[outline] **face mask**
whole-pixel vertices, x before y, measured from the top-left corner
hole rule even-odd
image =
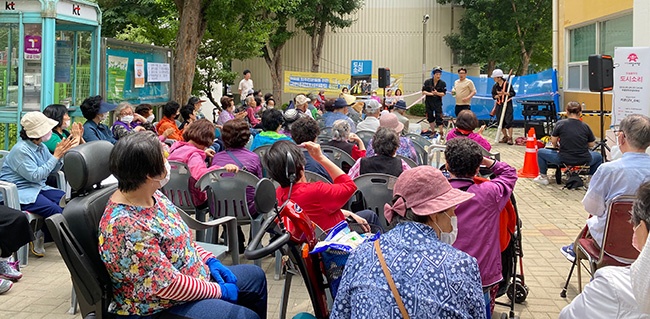
[[[170,165],[168,161],[165,161],[165,166],[166,174],[164,178],[160,180],[158,180],[160,184],[160,188],[162,188],[169,182],[170,178],[171,165]]]
[[[52,135],[52,131],[49,131],[46,135],[41,138],[42,142],[46,142],[49,141]]]
[[[65,122],[64,120],[63,127],[63,128],[67,128],[70,127],[71,122],[70,120],[66,120]]]
[[[104,114],[100,114],[100,119],[99,117],[100,122],[102,122],[106,120],[108,113],[102,113]]]
[[[152,113],[152,115],[148,116],[146,120],[148,121],[146,122],[153,123],[154,119],[155,121],[155,117]]]
[[[121,121],[128,124],[132,122],[134,118],[134,116],[132,115],[126,115],[121,118]]]
[[[448,233],[447,232],[443,232],[439,225],[436,223],[435,225],[439,228],[440,232],[440,240],[445,243],[452,245],[456,240],[458,232],[457,223],[457,217],[455,216],[452,217],[445,213],[444,214],[451,219],[452,231]]]

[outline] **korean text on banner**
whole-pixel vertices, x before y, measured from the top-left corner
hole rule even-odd
[[[147,82],[170,82],[170,63],[147,63]]]
[[[114,56],[108,55],[107,90],[107,100],[119,100],[123,98],[123,95],[126,77],[128,63],[130,59],[123,57]]]
[[[134,59],[134,87],[137,88],[142,88],[145,86],[144,63],[144,59]]]
[[[315,73],[305,72],[284,71],[284,92],[297,94],[302,93],[317,92],[322,89],[329,94],[336,94],[340,93],[342,87],[347,87],[348,85],[350,76],[345,74]]]
[[[612,120],[612,125],[618,125],[623,118],[631,114],[639,114],[650,115],[650,47],[619,47],[615,49],[614,62],[614,90]]]

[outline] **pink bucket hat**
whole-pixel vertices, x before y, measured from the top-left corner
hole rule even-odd
[[[384,214],[388,222],[390,223],[395,213],[404,217],[409,207],[415,215],[424,216],[430,215],[441,212],[458,205],[472,198],[474,194],[466,192],[453,188],[441,172],[441,171],[431,166],[417,166],[419,167],[404,171],[399,177],[393,189],[393,197],[400,197],[393,205],[385,204],[384,209]]]
[[[380,116],[380,126],[389,128],[393,130],[399,134],[401,133],[404,127],[404,125],[400,122],[395,114],[389,113],[387,113]]]

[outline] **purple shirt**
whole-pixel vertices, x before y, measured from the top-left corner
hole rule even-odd
[[[447,140],[448,141],[454,138],[461,137],[466,137],[476,142],[481,146],[488,151],[492,150],[491,149],[491,144],[482,136],[476,133],[472,132],[469,135],[465,136],[460,134],[460,132],[456,133],[458,129],[454,128],[453,130],[449,131],[446,138]]]
[[[509,199],[517,180],[517,170],[504,162],[496,162],[492,170],[497,177],[491,180],[475,185],[471,179],[451,179],[450,184],[457,189],[470,185],[466,192],[476,194],[473,198],[459,205],[455,211],[458,221],[458,235],[453,247],[463,251],[476,258],[478,262],[483,287],[490,286],[502,280],[502,270],[499,234],[500,225],[500,213],[504,208]]]
[[[233,114],[225,110],[221,112],[218,118],[217,123],[219,125],[223,125],[227,122],[235,118]]]
[[[215,154],[212,160],[212,166],[217,166],[222,167],[228,164],[234,164],[242,169],[241,165],[231,157],[228,153],[229,152],[242,164],[246,171],[262,179],[262,172],[263,174],[262,165],[259,156],[255,153],[243,148],[237,149],[229,149]],[[247,187],[247,191],[246,189],[249,212],[254,218],[257,214],[254,203],[254,197],[255,191],[254,187]]]

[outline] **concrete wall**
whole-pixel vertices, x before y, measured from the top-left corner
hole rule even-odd
[[[404,74],[404,94],[421,90],[422,61],[423,16],[429,13],[430,19],[427,25],[426,69],[428,74],[433,66],[441,66],[446,70],[452,70],[452,54],[442,38],[456,29],[462,12],[462,8],[439,4],[434,0],[371,0],[354,16],[357,20],[352,27],[334,32],[328,32],[323,49],[320,72],[350,74],[351,60],[373,60],[373,73],[377,73],[378,67],[389,67],[392,74]],[[311,64],[310,38],[301,31],[287,43],[283,52],[283,65],[285,70],[309,72]],[[242,77],[241,71],[245,69],[251,70],[255,88],[267,92],[272,90],[270,74],[266,63],[260,58],[250,60],[233,62],[233,69],[240,74],[232,90],[237,96],[237,86]],[[287,102],[293,95],[283,94],[283,102]]]

